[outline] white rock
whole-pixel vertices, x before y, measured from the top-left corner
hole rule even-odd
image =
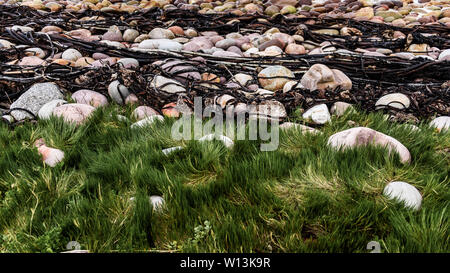
[[[108,87],[108,93],[111,98],[117,103],[119,104],[123,104],[126,97],[130,95],[130,93],[127,87],[123,85],[117,80],[111,82]]]
[[[120,42],[116,41],[102,40],[100,41],[99,42],[99,43],[107,45],[112,47],[119,48],[125,48],[126,46]]]
[[[156,212],[160,212],[164,209],[165,205],[165,201],[164,200],[161,196],[153,195],[151,196],[149,196],[149,201],[152,206],[154,211]],[[135,200],[135,197],[132,197],[128,200],[133,201]]]
[[[213,134],[209,134],[204,136],[199,139],[200,142],[207,141],[211,141],[215,139],[218,140],[222,141],[224,145],[228,148],[231,148],[234,144],[233,140],[226,136]]]
[[[25,49],[26,55],[32,56],[36,56],[42,59],[45,58],[45,51],[40,48],[27,48],[29,49]]]
[[[157,75],[159,76],[155,76],[151,83],[151,85],[155,88],[172,94],[177,93],[182,93],[186,91],[186,90],[180,82],[161,76]]]
[[[6,120],[7,122],[12,123],[14,122],[14,118],[10,115],[2,115],[2,119]]]
[[[11,30],[15,31],[30,32],[34,31],[34,29],[30,27],[24,26],[15,25],[11,27]]]
[[[156,120],[163,121],[164,121],[164,117],[160,115],[153,115],[146,118],[136,122],[133,124],[131,126],[132,129],[138,128],[142,128],[150,125],[156,121]]]
[[[405,95],[401,93],[391,93],[393,94],[388,94],[383,96],[375,103],[376,109],[380,109],[384,108],[388,106],[399,109],[409,108],[410,104],[410,102],[409,98]]]
[[[321,104],[313,107],[307,110],[302,116],[305,119],[310,119],[316,124],[325,124],[325,123],[330,121],[331,117],[327,107],[325,104]]]
[[[419,191],[413,186],[405,182],[397,181],[389,183],[384,189],[382,193],[390,199],[394,199],[404,203],[406,207],[411,208],[415,210],[419,210],[421,206],[422,197]]]
[[[430,126],[437,128],[438,131],[445,131],[449,129],[450,127],[450,116],[442,116],[436,118],[431,121]]]
[[[122,64],[124,68],[134,68],[139,67],[139,61],[133,58],[122,58],[117,61],[118,64]]]
[[[163,198],[160,196],[156,196],[154,195],[149,197],[151,203],[154,211],[161,211],[164,207],[165,203]]]
[[[0,48],[10,48],[14,46],[14,44],[6,40],[2,39],[0,39]]]
[[[252,80],[254,78],[251,76],[246,74],[240,73],[239,73],[234,76],[234,80],[243,86],[246,86],[248,82]]]
[[[175,146],[177,147],[166,148],[168,149],[163,149],[162,152],[164,155],[168,155],[173,152],[179,150],[183,149],[183,147],[179,146]]]
[[[334,103],[330,110],[331,113],[334,114],[339,117],[340,116],[342,116],[349,107],[352,107],[352,105],[348,103],[344,102],[339,102],[339,101]]]
[[[286,83],[283,87],[283,93],[285,93],[291,91],[291,89],[296,88],[302,88],[302,85],[297,81],[290,81]]]
[[[181,43],[167,39],[149,39],[141,42],[138,47],[142,49],[156,49],[174,51],[181,51],[182,47],[183,47]]]
[[[445,49],[447,50],[443,50],[440,54],[438,58],[438,60],[450,59],[450,49]]]
[[[154,28],[148,34],[151,39],[171,39],[175,38],[175,35],[169,30],[161,28]]]
[[[47,103],[42,106],[38,113],[38,117],[41,119],[48,119],[53,115],[53,111],[55,108],[64,104],[68,102],[67,101],[60,99],[55,99],[57,100],[53,100]]]
[[[67,60],[71,61],[75,61],[82,57],[82,55],[78,50],[74,49],[70,48],[72,49],[68,49],[63,52],[61,58]]]

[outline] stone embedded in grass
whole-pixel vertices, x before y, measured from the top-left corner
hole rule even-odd
[[[157,212],[161,212],[165,207],[165,201],[163,198],[163,197],[155,195],[151,195],[153,196],[149,196],[149,202],[152,206],[154,211]],[[132,197],[128,200],[133,201],[135,200],[135,197]]]
[[[434,119],[430,122],[430,126],[431,126],[437,129],[439,132],[448,130],[450,127],[450,116],[442,116]]]
[[[139,100],[137,96],[133,93],[131,93],[131,94],[127,96],[125,100],[125,104],[138,104],[139,102]]]
[[[122,84],[117,80],[111,82],[108,87],[108,93],[111,98],[117,103],[119,104],[123,104],[125,99],[130,95],[130,93],[127,87]]]
[[[279,126],[281,129],[285,130],[292,129],[299,130],[303,133],[307,133],[316,134],[320,133],[320,131],[314,128],[300,124],[291,122],[285,122]]]
[[[165,203],[164,199],[160,196],[153,195],[149,197],[150,201],[151,205],[152,203],[153,210],[158,212],[163,210],[165,205]]]
[[[325,124],[325,123],[330,121],[331,117],[327,107],[325,104],[321,104],[313,107],[307,110],[302,116],[305,119],[310,119],[316,124]]]
[[[352,108],[353,108],[352,104],[347,103],[345,102],[341,102],[339,101],[334,103],[330,110],[331,114],[333,114],[337,116],[337,117],[341,116],[345,113],[347,109]]]
[[[401,143],[397,140],[389,136],[366,127],[357,127],[349,129],[336,133],[329,137],[327,144],[332,147],[338,149],[342,148],[343,149],[351,148],[361,146],[373,145],[385,147],[391,152],[393,150],[398,153],[401,163],[409,163],[411,160],[411,156],[409,150]]]
[[[53,100],[59,99],[63,99],[63,95],[61,91],[57,85],[48,81],[47,83],[38,83],[33,85],[18,98],[10,107],[11,113],[15,120],[19,121],[28,118],[33,118],[33,116],[27,112],[19,109],[20,108],[30,111],[33,115],[37,115],[42,106],[49,102]]]
[[[38,148],[38,152],[42,157],[43,162],[51,167],[54,167],[60,162],[64,159],[64,152],[58,149],[48,147],[45,145],[45,141],[43,139],[39,139],[35,141],[34,145]]]
[[[160,121],[164,121],[164,117],[160,115],[152,115],[150,116],[145,118],[132,124],[131,127],[132,129],[141,128],[148,126],[154,123],[154,122],[158,120]]]
[[[167,156],[168,155],[173,152],[183,149],[183,147],[181,146],[175,146],[177,147],[173,147],[165,149],[162,150],[162,153]]]
[[[393,181],[395,182],[390,182],[384,189],[382,193],[390,199],[399,201],[404,203],[405,207],[410,208],[415,210],[419,210],[421,206],[422,197],[419,191],[413,186],[405,182],[397,181]]]
[[[42,106],[38,113],[38,117],[41,119],[49,119],[53,114],[53,110],[57,107],[67,103],[67,101],[60,99],[55,99],[57,100],[53,100],[47,103]]]
[[[253,109],[257,111],[250,111],[250,117],[257,115],[259,119],[260,118],[271,118],[278,119],[287,117],[287,113],[285,108],[283,104],[275,100],[267,100],[269,101],[264,101],[257,105],[256,109]]]
[[[8,123],[12,123],[14,122],[14,118],[10,115],[2,115],[2,119],[6,121]]]
[[[287,68],[279,65],[271,66],[264,69],[258,74],[258,79],[260,84],[263,88],[271,91],[275,91],[282,90],[285,83],[291,80],[295,77],[293,72]]]
[[[405,109],[409,108],[410,104],[410,99],[405,95],[401,93],[391,93],[393,94],[388,94],[381,97],[375,104],[376,109],[382,109],[387,107],[391,107],[399,109]]]
[[[159,114],[157,111],[152,108],[148,106],[140,106],[133,110],[133,111],[131,115],[133,117],[138,121],[146,118],[153,115],[157,115]]]
[[[200,142],[207,141],[218,140],[222,142],[227,148],[231,148],[234,144],[233,140],[226,136],[213,134],[209,134],[204,136],[199,139]]]
[[[72,99],[74,99],[77,103],[90,105],[96,107],[107,106],[108,102],[107,98],[103,95],[97,92],[90,90],[84,89],[76,91],[72,95]]]
[[[63,117],[63,118],[65,122],[74,123],[77,125],[81,124],[93,113],[95,109],[93,106],[85,104],[72,103],[70,104],[65,104],[57,107],[53,110],[53,114],[58,117]]]

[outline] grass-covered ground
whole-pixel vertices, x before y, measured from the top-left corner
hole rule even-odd
[[[0,125],[0,252],[64,252],[68,241],[76,241],[91,252],[179,251],[184,252],[368,252],[366,246],[369,241],[379,241],[382,252],[449,252],[450,154],[450,133],[438,133],[425,123],[419,124],[420,132],[385,120],[382,114],[348,113],[323,127],[319,135],[304,134],[295,129],[280,133],[280,148],[272,152],[260,152],[260,141],[236,141],[233,149],[228,149],[220,142],[175,141],[171,137],[172,119],[141,129],[130,129],[130,123],[118,120],[112,113],[122,112],[129,117],[132,109],[112,106],[97,111],[83,126],[75,127],[55,118],[22,125],[10,130],[5,123]],[[395,155],[391,156],[382,148],[361,148],[339,152],[326,146],[329,135],[348,128],[348,120],[354,121],[360,126],[366,126],[396,138],[408,148],[412,156],[412,163],[404,166]],[[405,181],[417,187],[423,196],[422,208],[418,211],[409,210],[382,195],[384,185],[393,180]],[[44,138],[48,146],[61,149],[65,152],[65,160],[53,168],[44,165],[33,143],[37,138]],[[153,211],[148,199],[151,194],[165,197],[166,209],[159,213]],[[184,149],[165,156],[161,149],[182,145]]]

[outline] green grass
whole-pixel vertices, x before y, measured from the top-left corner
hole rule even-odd
[[[280,133],[280,148],[272,152],[263,152],[259,149],[261,141],[236,141],[233,149],[228,149],[219,142],[174,141],[171,137],[172,119],[137,130],[130,130],[130,124],[119,120],[109,114],[120,112],[129,117],[131,110],[112,106],[98,110],[83,126],[75,127],[56,118],[34,124],[28,123],[11,130],[4,124],[0,124],[0,252],[63,252],[68,241],[76,241],[92,252],[130,252],[153,251],[186,252],[368,252],[366,246],[369,241],[379,241],[383,252],[449,252],[449,163],[450,133],[438,133],[424,123],[419,125],[421,132],[414,132],[399,124],[386,121],[381,113],[350,112],[321,128],[322,134],[316,135],[304,134],[294,129]],[[412,156],[412,164],[402,165],[396,155],[389,156],[385,149],[372,147],[341,151],[335,151],[326,146],[327,138],[334,133],[349,128],[348,120],[354,121],[360,126],[366,126],[396,138],[408,148]],[[417,187],[423,196],[422,209],[413,212],[386,198],[382,194],[384,186],[392,180],[405,181]],[[42,136],[48,145],[65,151],[65,160],[53,168],[44,165],[33,143]],[[167,202],[163,212],[154,212],[148,200],[149,195],[162,195]],[[161,149],[182,145],[184,149],[165,156]]]

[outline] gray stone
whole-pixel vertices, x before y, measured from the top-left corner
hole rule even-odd
[[[59,88],[56,84],[49,82],[45,83],[37,83],[32,86],[23,94],[11,105],[10,109],[19,108],[26,109],[35,115],[37,115],[40,109],[48,102],[58,99],[63,99],[63,95]],[[14,110],[10,113],[17,121],[33,117],[28,112],[20,110]]]
[[[119,104],[123,104],[127,96],[131,94],[130,93],[127,87],[123,85],[117,80],[114,81],[109,84],[108,89],[108,93],[111,98],[117,103]]]
[[[182,93],[186,91],[186,90],[180,83],[175,80],[174,80],[161,76],[157,75],[159,76],[155,76],[151,83],[151,85],[159,90],[161,90],[172,94],[177,93]]]

